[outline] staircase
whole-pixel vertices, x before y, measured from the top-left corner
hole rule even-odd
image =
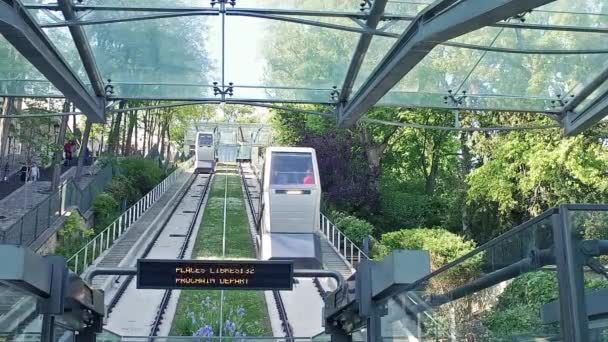
[[[324,268],[330,270],[334,270],[340,273],[345,278],[343,279],[348,279],[354,272],[350,265],[340,256],[332,246],[327,238],[321,237],[320,241],[321,247],[322,257]]]

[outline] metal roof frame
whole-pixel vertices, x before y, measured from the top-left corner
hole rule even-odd
[[[460,43],[448,40],[487,26],[503,28],[589,33],[608,33],[608,27],[586,27],[506,21],[507,19],[556,0],[437,0],[417,15],[386,13],[387,0],[373,0],[369,10],[357,12],[315,10],[248,8],[235,8],[228,6],[225,0],[219,1],[220,6],[210,7],[99,6],[75,4],[73,0],[58,0],[58,4],[22,4],[21,0],[0,0],[0,33],[62,93],[95,122],[104,122],[106,101],[120,99],[187,101],[191,104],[202,103],[235,103],[265,106],[273,109],[279,103],[335,105],[339,124],[345,126],[354,124],[437,45],[468,49],[514,54],[568,55],[583,54],[608,54],[608,49],[582,49],[574,50],[507,48]],[[120,97],[105,93],[103,77],[98,69],[83,26],[174,17],[206,15],[241,16],[283,21],[357,33],[361,35],[351,58],[346,76],[342,83],[336,100],[321,101],[270,99],[241,99],[234,97],[198,98]],[[560,107],[540,110],[513,108],[517,112],[536,112],[559,118],[568,136],[578,133],[608,114],[608,93],[600,94],[585,108],[580,109],[580,104],[608,80],[608,67]],[[93,90],[93,95],[66,62],[41,29],[52,27],[68,27]],[[396,42],[354,96],[350,95],[374,35],[395,38]],[[137,15],[111,19],[85,20],[81,14],[93,11],[149,12],[153,14]],[[66,20],[45,24],[37,23],[28,12],[28,8],[61,12]],[[360,26],[351,26],[317,21],[313,18],[350,18]],[[387,27],[395,21],[412,21],[403,34],[388,32]],[[234,88],[263,88],[254,86],[233,85]],[[483,107],[469,110],[497,110]],[[226,87],[222,76],[222,91]],[[222,45],[225,39],[222,33]],[[379,23],[386,22],[388,26]]]
[[[18,0],[2,0],[0,4],[0,33],[35,67],[61,92],[79,108],[85,112],[93,122],[105,122],[105,98],[101,96],[93,96],[72,69],[28,12]]]
[[[341,105],[338,112],[338,121],[341,126],[351,126],[357,121],[387,93],[397,83],[423,59],[437,44],[508,18],[523,12],[554,1],[555,0],[471,0],[467,1],[447,0],[440,0],[427,7],[409,26],[401,37],[368,78],[353,98],[345,104]]]

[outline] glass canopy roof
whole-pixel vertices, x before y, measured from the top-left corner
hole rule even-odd
[[[472,0],[234,0],[95,0],[69,1],[76,17],[66,22],[60,3],[50,0],[11,0],[22,4],[88,91],[95,93],[77,44],[88,44],[104,86],[114,87],[105,95],[109,99],[148,99],[210,101],[286,102],[331,104],[344,103],[366,91],[366,84],[382,64],[392,56],[388,53],[429,16],[429,9],[446,3],[443,14],[457,5]],[[429,40],[430,50],[375,104],[388,106],[455,108],[482,110],[539,112],[562,114],[567,110],[581,112],[601,99],[607,90],[608,50],[608,0],[545,0],[546,5],[507,17],[502,20],[447,39]],[[5,40],[0,37],[0,95],[54,97],[63,95]],[[368,25],[375,2],[387,3],[375,29]],[[84,29],[86,41],[74,40],[68,25]],[[352,62],[362,55],[360,67],[353,71]],[[372,38],[368,48],[360,46],[367,36]],[[576,108],[568,108],[567,99],[575,99]],[[352,92],[344,93],[350,81]]]

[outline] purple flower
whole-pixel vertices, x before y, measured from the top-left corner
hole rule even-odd
[[[239,317],[243,317],[245,314],[245,309],[243,307],[239,307],[237,310],[237,314]]]
[[[203,327],[198,329],[193,335],[193,336],[200,337],[210,337],[214,336],[213,328],[209,325],[207,325]]]
[[[236,330],[236,324],[233,322],[229,320],[228,319],[225,323],[225,327],[224,328],[225,332],[229,335],[234,334],[234,333]]]

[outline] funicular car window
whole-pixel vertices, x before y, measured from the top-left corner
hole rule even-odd
[[[213,143],[213,136],[210,134],[200,134],[198,138],[198,144],[201,145],[212,145]]]
[[[272,152],[271,171],[271,185],[314,185],[316,181],[313,170],[313,166],[311,153],[279,152]]]

